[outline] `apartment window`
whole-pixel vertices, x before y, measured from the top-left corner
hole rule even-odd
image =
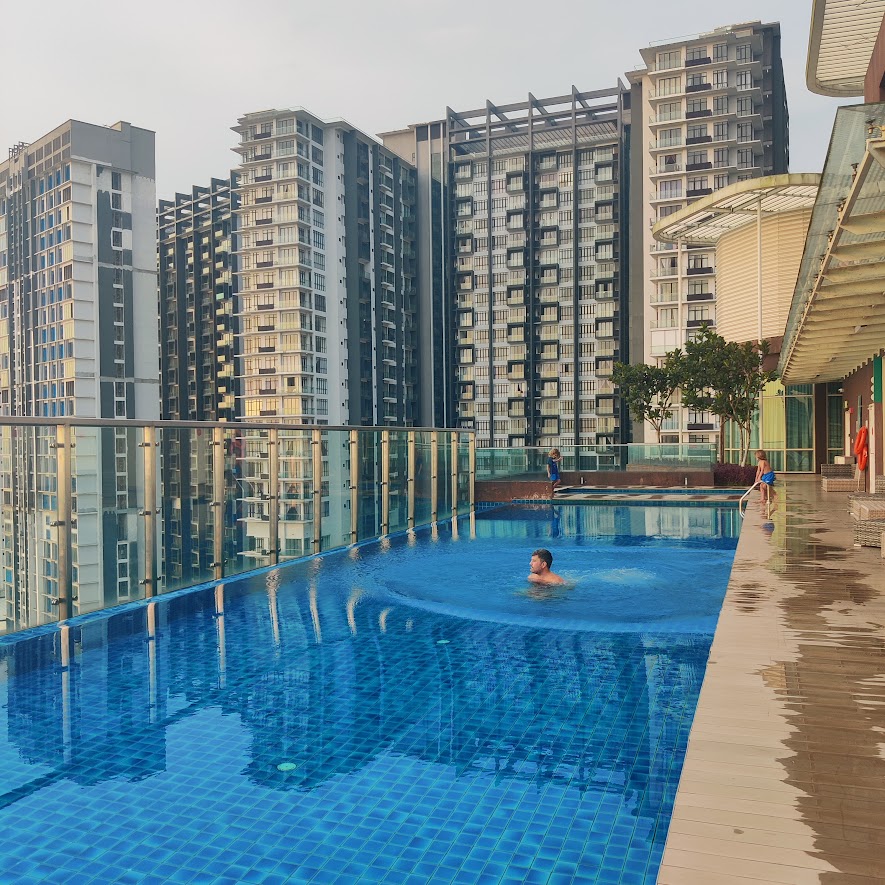
[[[694,192],[703,191],[708,189],[708,178],[706,176],[702,177],[688,178],[688,192]]]
[[[728,81],[727,70],[721,69],[713,72],[713,89],[723,89],[728,87]]]
[[[702,151],[689,151],[687,161],[688,165],[700,165],[708,162],[708,152],[704,150]]]
[[[754,140],[753,126],[752,123],[737,123],[737,140],[739,143],[744,142],[749,142]]]
[[[687,136],[688,140],[706,138],[708,135],[708,128],[706,124],[689,126],[687,130]]]
[[[728,113],[728,96],[719,96],[714,99],[713,106],[713,111],[714,115],[724,115]]]
[[[666,308],[657,310],[657,328],[662,329],[676,328],[678,325],[678,308]]]
[[[658,137],[658,147],[667,147],[680,146],[682,142],[681,129],[675,128],[660,131]]]
[[[753,114],[753,102],[751,97],[739,97],[737,100],[737,104],[736,108],[737,112],[737,116],[747,116]]]
[[[728,48],[727,44],[716,44],[713,48],[713,61],[718,62],[727,61],[728,57]]]
[[[686,49],[686,62],[699,61],[707,58],[707,47],[694,47]]]
[[[675,205],[665,206],[659,207],[658,218],[662,219],[671,215],[680,210],[683,207],[679,204]]]
[[[117,172],[112,172],[111,175],[112,182],[111,186],[113,190],[118,190],[118,191],[122,189],[122,178],[121,173]]]
[[[681,77],[670,77],[659,79],[657,87],[657,95],[662,96],[678,94],[681,92]]]
[[[729,178],[728,174],[719,174],[714,177],[714,190],[718,190],[727,187],[729,183]]]
[[[747,63],[752,61],[752,46],[749,44],[741,44],[736,47],[736,60],[740,63]]]
[[[752,149],[739,149],[737,152],[737,165],[739,169],[743,169],[752,168],[754,165],[754,158]]]
[[[708,103],[707,99],[689,99],[687,102],[687,110],[689,117],[701,115],[708,111]]]
[[[688,320],[696,322],[711,321],[711,310],[709,306],[703,306],[689,307],[688,314]]]
[[[700,87],[707,85],[707,79],[706,74],[694,73],[687,76],[687,88],[690,89]]]
[[[745,91],[753,88],[752,75],[750,71],[739,71],[736,76],[736,86],[739,91]]]
[[[660,199],[668,199],[677,198],[682,196],[682,182],[677,180],[673,181],[663,181],[659,183],[659,190],[658,194]]]
[[[727,148],[714,149],[714,168],[722,168],[728,166],[728,155],[729,153]]]
[[[703,269],[711,267],[710,263],[709,256],[705,254],[698,255],[689,255],[688,260],[688,267],[691,269]]]
[[[681,67],[681,53],[677,50],[657,54],[657,70],[666,70]]]
[[[657,120],[662,122],[667,121],[677,120],[681,118],[681,102],[672,102],[659,105],[657,111]]]
[[[728,122],[723,122],[714,124],[714,141],[723,141],[728,139]]]

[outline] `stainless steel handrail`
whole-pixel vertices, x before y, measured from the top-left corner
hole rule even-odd
[[[744,493],[739,501],[739,513],[741,518],[744,518],[743,504],[748,500],[749,496],[754,489],[758,486],[763,484],[763,480],[758,480]]]

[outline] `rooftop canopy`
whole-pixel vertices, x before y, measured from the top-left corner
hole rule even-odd
[[[881,23],[885,14],[885,0],[814,0],[812,12],[806,72],[807,87],[811,92],[841,98],[864,95],[864,80]]]
[[[652,230],[653,236],[660,241],[706,244],[715,243],[724,234],[757,220],[760,206],[763,218],[791,210],[811,207],[815,201],[821,176],[815,173],[772,175],[736,183],[697,200],[686,207],[656,223]]]
[[[842,380],[885,348],[885,159],[885,104],[866,104],[838,108],[820,188],[813,212],[785,333],[779,368],[784,383],[804,383]]]

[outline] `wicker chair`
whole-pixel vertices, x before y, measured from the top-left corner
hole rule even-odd
[[[881,548],[883,533],[885,533],[885,519],[869,519],[865,520],[856,520],[854,527],[854,542],[855,546],[865,546]]]

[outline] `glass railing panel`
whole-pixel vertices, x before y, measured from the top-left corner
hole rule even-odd
[[[321,502],[322,506],[322,550],[349,545],[351,541],[350,476],[350,433],[346,430],[323,430],[323,485]]]
[[[314,553],[314,510],[316,503],[314,492],[314,428],[303,427],[293,428],[279,428],[276,450],[278,477],[276,505],[279,561],[297,558]],[[320,431],[320,457],[322,465],[328,465],[328,441]],[[271,440],[268,440],[268,460],[272,460]],[[323,499],[321,494],[319,507],[323,508]],[[274,491],[268,486],[268,495]]]
[[[357,540],[361,541],[379,536],[381,531],[381,469],[382,453],[381,432],[372,430],[360,430],[358,436],[359,478],[358,519]]]
[[[144,447],[144,427],[72,427],[72,513],[71,546],[73,612],[79,614],[94,611],[144,597],[146,588],[145,580],[148,563],[145,542],[147,520],[155,519],[155,543],[152,568],[157,580],[156,587],[162,588],[162,567],[158,556],[162,522],[161,514],[146,512],[145,507],[145,458],[151,457],[159,464],[156,447]]]
[[[432,507],[431,490],[432,486],[431,473],[432,456],[431,433],[426,431],[415,431],[415,525],[425,525],[431,522]]]
[[[452,509],[452,469],[454,461],[454,455],[451,442],[452,434],[446,430],[437,432],[438,446],[437,491],[438,496],[437,519],[441,521],[451,517]]]
[[[409,433],[405,430],[390,429],[389,433],[389,532],[391,533],[408,529],[409,507]]]
[[[215,578],[215,518],[223,518],[214,504],[214,474],[216,454],[212,429],[160,428],[157,433],[159,460],[160,494],[159,498],[161,558],[158,571],[164,577],[160,585],[163,590],[170,591],[210,581]]]
[[[240,574],[254,568],[254,558],[245,554],[248,548],[246,536],[245,510],[247,491],[251,492],[251,487],[247,487],[243,477],[245,444],[243,431],[233,427],[224,427],[220,434],[223,456],[222,492],[220,510],[220,517],[222,521],[222,567],[224,576]]]
[[[458,497],[457,508],[459,516],[469,513],[471,508],[470,491],[470,434],[459,433],[457,439],[458,487]]]
[[[276,505],[271,496],[275,485],[272,479],[270,430],[245,428],[242,432],[242,454],[240,459],[241,471],[237,481],[240,488],[242,536],[242,554],[250,570],[272,564],[271,521],[271,508]]]

